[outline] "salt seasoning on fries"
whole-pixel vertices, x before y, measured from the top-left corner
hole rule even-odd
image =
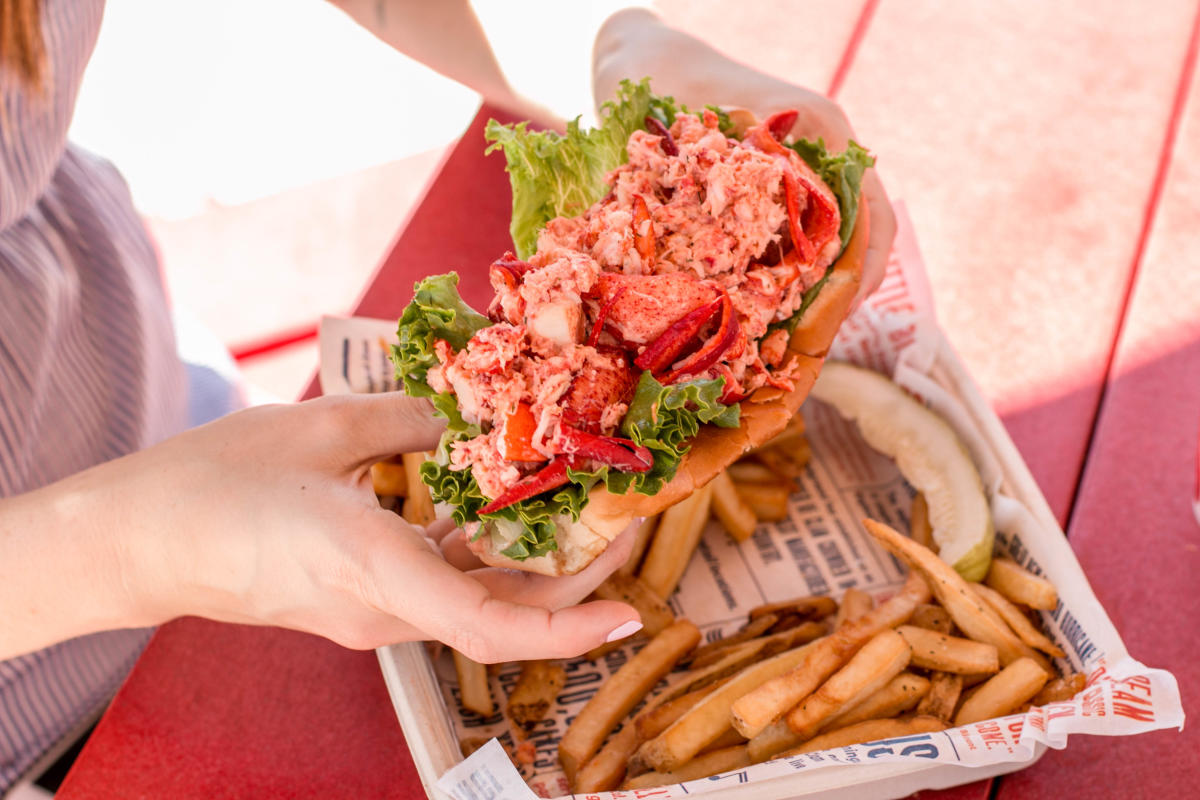
[[[995,672],[999,669],[998,650],[992,645],[952,636],[909,625],[903,625],[896,629],[912,649],[912,664],[920,668],[959,674],[974,674]]]
[[[910,625],[946,634],[951,634],[953,627],[953,623],[948,613],[943,607],[932,604],[923,604],[916,609],[910,621]]]

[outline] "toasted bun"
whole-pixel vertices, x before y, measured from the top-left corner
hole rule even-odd
[[[487,564],[554,576],[572,574],[584,568],[634,519],[658,514],[699,489],[751,449],[779,434],[807,397],[837,331],[849,313],[860,286],[869,233],[868,205],[861,203],[852,236],[814,302],[806,310],[789,343],[788,354],[796,359],[799,367],[792,392],[764,386],[742,402],[739,428],[703,427],[683,457],[675,476],[653,497],[636,493],[614,495],[601,486],[591,489],[579,521],[558,529],[556,552],[518,562],[499,553],[503,546],[486,529],[469,547]]]

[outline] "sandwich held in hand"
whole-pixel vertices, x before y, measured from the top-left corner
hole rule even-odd
[[[494,297],[484,315],[459,298],[455,273],[426,278],[401,317],[393,361],[408,394],[428,397],[449,426],[434,456],[420,470],[436,501],[448,505],[484,562],[549,574],[569,574],[587,566],[632,519],[658,513],[708,482],[739,456],[782,430],[811,388],[825,352],[858,291],[867,236],[866,207],[858,204],[862,174],[873,161],[853,142],[843,154],[828,153],[821,142],[791,141],[796,112],[781,111],[760,122],[712,108],[690,110],[653,95],[646,82],[624,84],[617,100],[606,105],[600,127],[584,132],[573,122],[564,135],[490,123],[487,136],[506,157],[513,185],[513,252],[502,254],[489,268]]]

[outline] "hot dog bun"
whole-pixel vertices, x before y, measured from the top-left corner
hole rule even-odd
[[[738,428],[703,427],[680,463],[676,475],[653,497],[637,493],[614,495],[601,486],[591,489],[579,521],[562,524],[557,533],[558,551],[519,562],[500,554],[505,543],[487,529],[469,545],[484,563],[554,576],[577,573],[603,551],[611,541],[635,519],[660,513],[707,483],[752,448],[764,443],[780,433],[807,397],[837,331],[849,313],[860,286],[869,235],[869,213],[866,203],[860,203],[855,226],[846,248],[832,266],[832,272],[813,303],[806,310],[789,343],[788,353],[801,365],[790,393],[771,387],[762,387],[741,403],[741,422]]]

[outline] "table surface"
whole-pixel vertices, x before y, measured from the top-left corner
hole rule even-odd
[[[1191,632],[1200,613],[1200,530],[1192,515],[1200,405],[1200,84],[1195,77],[1200,8],[1196,0],[1163,0],[1150,12],[1119,2],[949,4],[927,0],[806,3],[807,20],[779,19],[780,3],[746,4],[732,20],[716,4],[662,0],[663,14],[745,61],[836,95],[873,151],[892,196],[905,199],[928,265],[941,325],[1005,423],[1063,527],[1099,598],[1137,660],[1172,671],[1180,681],[1186,711],[1193,712],[1200,679]],[[372,653],[347,651],[316,637],[274,629],[241,627],[188,618],[159,630],[60,789],[64,798],[262,796],[417,797],[421,788]],[[482,306],[488,291],[482,268],[507,248],[509,193],[500,160],[482,157],[482,122],[493,112],[485,108],[447,158],[357,305],[356,314],[395,318],[420,275],[458,269],[467,299]],[[1124,738],[1080,737],[1020,773],[921,796],[944,798],[1181,797],[1200,766],[1200,734],[1193,728]],[[763,44],[763,29],[773,30],[782,44]]]

